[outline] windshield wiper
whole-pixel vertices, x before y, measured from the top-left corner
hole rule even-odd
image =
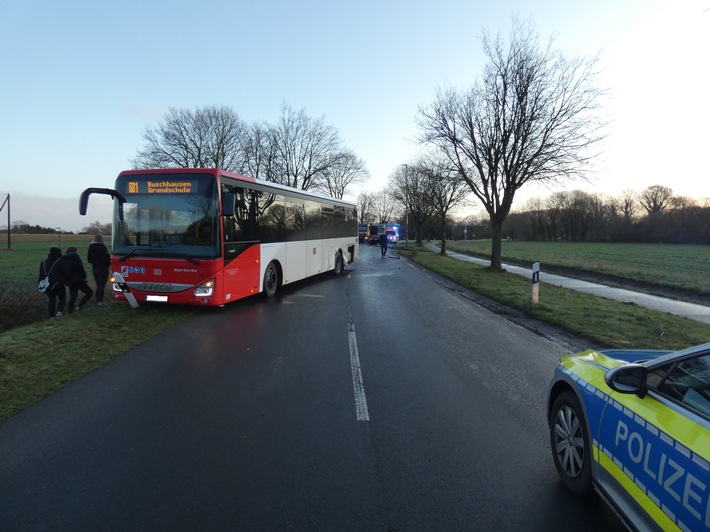
[[[137,251],[138,251],[139,248],[134,248],[134,249],[130,251],[130,252],[123,256],[119,259],[119,262],[123,262],[125,261]]]
[[[162,256],[173,256],[181,258],[190,262],[196,265],[200,265],[200,261],[194,258],[179,252],[167,250],[160,250],[156,253]],[[155,251],[157,250],[152,250]]]

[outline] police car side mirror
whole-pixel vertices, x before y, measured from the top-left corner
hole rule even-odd
[[[635,394],[642,398],[646,395],[646,379],[647,371],[644,366],[637,364],[628,364],[611,369],[605,375],[605,379],[606,383],[611,389],[620,393],[631,394]]]

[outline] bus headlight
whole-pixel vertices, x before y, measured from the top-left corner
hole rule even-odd
[[[194,293],[195,297],[210,297],[213,295],[214,285],[214,280],[209,280],[196,287]]]
[[[111,288],[113,292],[122,292],[121,288],[120,287],[116,281],[116,279],[114,275],[110,275],[109,280],[111,284]]]

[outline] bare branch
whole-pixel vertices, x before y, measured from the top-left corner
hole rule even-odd
[[[204,167],[214,167],[237,172],[242,171],[243,163],[243,153],[242,146],[246,130],[239,116],[232,110],[226,107],[211,107],[198,108],[194,111],[170,108],[163,123],[155,127],[147,126],[144,136],[147,144],[143,150],[139,151],[132,163],[135,168]]]
[[[500,229],[511,208],[516,191],[529,182],[558,180],[565,178],[583,178],[595,156],[593,149],[603,139],[602,124],[596,116],[603,91],[595,86],[597,60],[571,59],[552,47],[552,41],[542,48],[532,27],[514,20],[508,40],[484,34],[483,47],[488,60],[481,79],[469,90],[460,92],[448,87],[438,90],[434,104],[419,109],[420,141],[436,146],[456,170],[488,212],[493,232],[492,268],[500,269]]]
[[[275,176],[278,182],[296,188],[300,188],[304,190],[320,185],[325,178],[325,172],[333,167],[344,154],[338,132],[334,127],[325,125],[323,118],[313,119],[307,116],[303,109],[297,113],[285,104],[282,108],[282,115],[278,125],[273,128],[273,132],[280,165],[280,176]]]

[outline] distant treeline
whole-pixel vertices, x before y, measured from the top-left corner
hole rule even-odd
[[[511,213],[503,228],[511,238],[523,240],[556,240],[571,241],[688,244],[710,244],[710,208],[705,201],[700,202],[684,196],[673,196],[671,190],[654,185],[636,197],[613,198],[600,194],[593,194],[580,191],[557,193],[544,202],[529,202],[523,212]]]
[[[74,234],[74,231],[61,230],[61,228],[51,228],[38,225],[33,225],[23,222],[14,222],[11,227],[11,232],[15,233],[32,234]],[[3,231],[7,231],[7,225],[3,225],[1,229]]]
[[[112,224],[102,224],[97,221],[84,228],[77,233],[59,228],[44,227],[39,225],[34,225],[21,221],[11,223],[11,233],[30,234],[65,234],[69,235],[80,234],[94,234],[111,235]],[[7,225],[0,226],[0,231],[7,231]]]
[[[627,243],[710,244],[710,202],[673,195],[671,189],[654,185],[638,195],[628,194],[619,198],[579,191],[568,191],[557,193],[543,200],[537,199],[530,200],[519,211],[511,212],[503,225],[503,238],[526,241],[618,242]],[[484,217],[453,221],[448,225],[447,238],[463,240],[465,228],[467,239],[490,239],[490,225]],[[435,223],[430,228],[432,238],[439,238]]]

